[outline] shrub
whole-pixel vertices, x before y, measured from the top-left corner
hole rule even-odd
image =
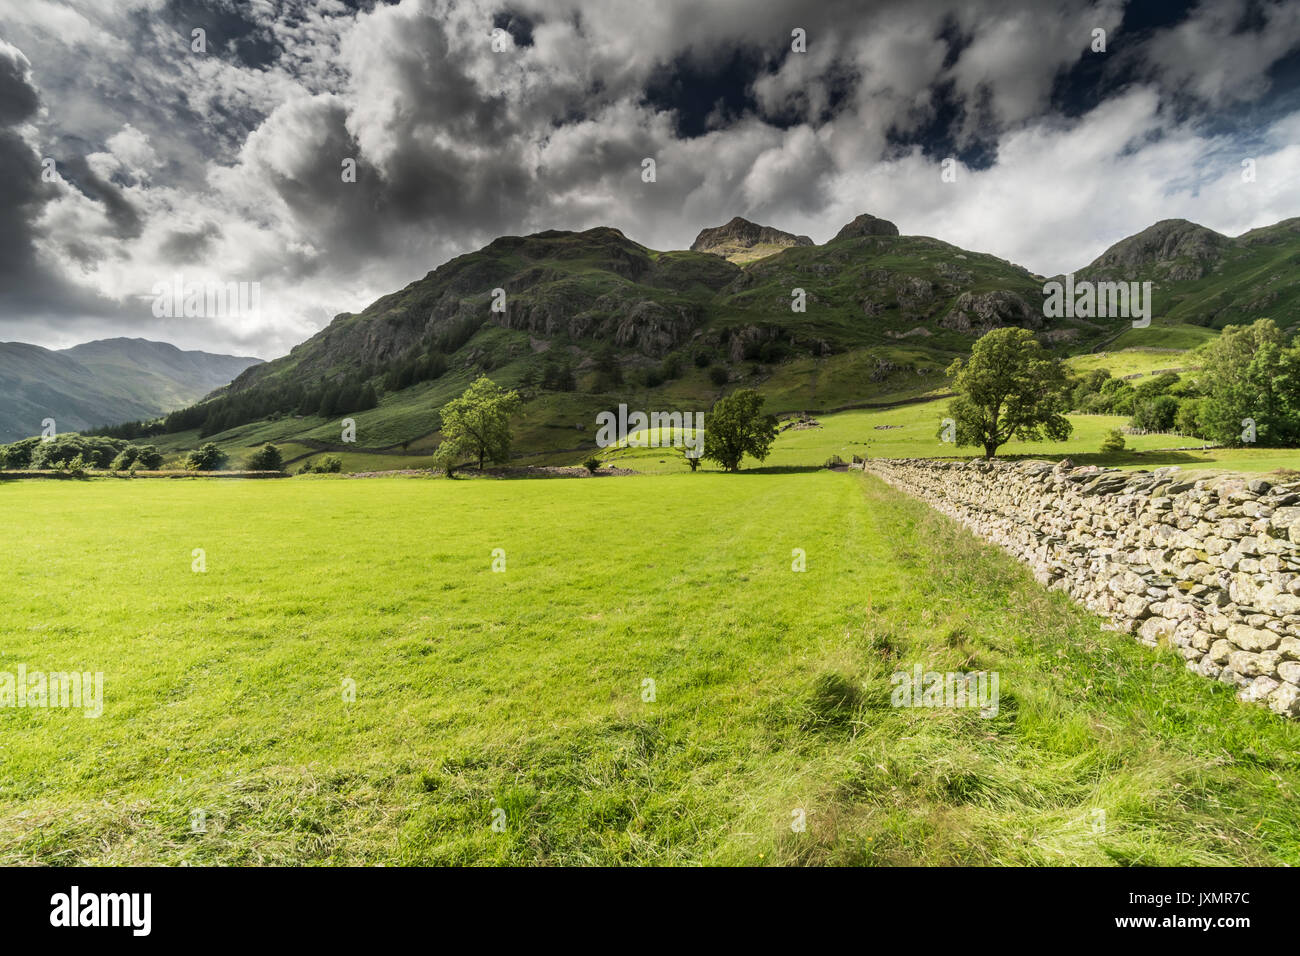
[[[599,469],[601,466],[601,462],[599,458],[593,455],[585,460],[583,463],[583,467],[585,467],[589,473],[594,475]]]
[[[267,443],[250,455],[245,465],[249,470],[260,471],[281,471],[283,464],[282,454],[276,445]]]
[[[95,436],[85,436],[75,433],[65,433],[50,439],[27,439],[10,446],[4,457],[9,467],[30,467],[40,469],[54,468],[59,462],[66,466],[79,456],[83,468],[108,468],[117,455],[128,446],[125,441]],[[21,464],[23,459],[27,459],[27,465]]]
[[[136,461],[138,454],[138,449],[134,446],[129,446],[114,458],[110,465],[111,470],[116,471],[122,471],[133,467]]]
[[[1124,450],[1126,446],[1125,438],[1118,428],[1109,431],[1101,446],[1101,453],[1106,454],[1116,453]]]
[[[828,458],[824,463],[823,467],[828,468],[833,468],[846,464],[842,457],[837,454]]]
[[[725,386],[729,380],[729,370],[724,366],[716,365],[709,368],[709,377],[711,382],[716,386]]]
[[[222,469],[227,461],[227,455],[214,443],[209,442],[203,445],[198,449],[189,453],[186,460],[186,469],[200,471],[217,471]]]
[[[155,470],[162,466],[163,456],[156,448],[157,447],[151,445],[139,446],[135,462],[143,468],[149,470]]]
[[[341,472],[343,463],[340,457],[336,455],[326,455],[316,461],[312,468],[313,472],[318,473],[337,473]]]

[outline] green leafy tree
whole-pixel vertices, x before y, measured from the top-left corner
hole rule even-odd
[[[1071,402],[1071,408],[1080,411],[1089,411],[1088,405],[1095,402],[1102,386],[1111,376],[1110,370],[1102,368],[1093,370],[1072,381]]]
[[[947,370],[958,395],[949,403],[949,413],[956,423],[955,437],[957,445],[981,445],[987,458],[992,458],[999,447],[1013,438],[1030,441],[1067,439],[1073,427],[1063,414],[1069,404],[1069,384],[1063,364],[1044,350],[1029,330],[1009,327],[991,330],[976,342],[968,360],[956,359]]]
[[[204,471],[217,471],[222,469],[227,461],[227,456],[216,444],[210,442],[203,445],[198,449],[189,453],[186,462],[186,466],[189,470]]]
[[[463,461],[465,454],[463,448],[456,442],[444,439],[435,450],[432,457],[432,463],[435,470],[442,472],[449,478],[455,478],[455,468]]]
[[[1255,441],[1270,446],[1295,445],[1300,439],[1300,344],[1286,345],[1283,334],[1271,319],[1261,319],[1249,326],[1227,326],[1216,340],[1202,348],[1203,370],[1197,382],[1205,396],[1200,405],[1200,424],[1207,438],[1230,445],[1243,445],[1243,420],[1254,421]]]
[[[1202,399],[1191,398],[1181,402],[1175,418],[1175,430],[1182,435],[1197,437],[1205,437],[1200,421],[1200,414]]]
[[[40,437],[23,439],[0,448],[0,458],[4,467],[10,469],[21,469],[30,467],[34,453],[41,442]]]
[[[1119,428],[1114,428],[1109,431],[1100,448],[1101,453],[1106,454],[1113,454],[1124,450],[1126,446],[1125,438]]]
[[[1165,394],[1143,401],[1135,400],[1135,406],[1131,422],[1134,427],[1145,431],[1165,432],[1173,429],[1179,406],[1178,400],[1172,396]]]
[[[510,417],[520,405],[520,399],[517,392],[503,390],[486,376],[481,376],[458,398],[448,403],[441,411],[443,440],[450,440],[478,460],[478,468],[481,472],[486,461],[502,463],[508,460],[511,444]]]
[[[729,472],[737,472],[744,456],[749,455],[759,461],[765,460],[777,433],[777,420],[773,415],[761,413],[764,397],[752,389],[740,389],[718,401],[705,419],[704,457],[716,462]]]
[[[1135,399],[1135,391],[1132,385],[1125,380],[1112,378],[1104,382],[1097,396],[1098,400],[1095,405],[1091,404],[1083,410],[1098,413],[1123,415],[1132,413]]]

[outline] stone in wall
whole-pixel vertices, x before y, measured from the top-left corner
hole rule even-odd
[[[1237,686],[1237,696],[1291,717],[1300,716],[1300,486],[1240,475],[1186,476],[1176,467],[1134,472],[1038,461],[871,460],[864,467],[899,489],[920,498],[1028,564],[1039,582],[1062,591],[1149,647],[1165,644],[1177,649],[1191,671]]]

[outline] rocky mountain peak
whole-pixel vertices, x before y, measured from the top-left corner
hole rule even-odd
[[[900,236],[899,228],[892,222],[865,213],[860,215],[840,229],[832,241],[870,236]]]
[[[1232,241],[1227,237],[1203,226],[1183,219],[1170,219],[1157,222],[1143,231],[1115,243],[1088,267],[1088,271],[1125,276],[1139,271],[1176,280],[1193,280],[1204,274],[1206,265],[1220,258]]]
[[[749,261],[769,255],[792,246],[813,246],[813,241],[808,236],[799,236],[736,216],[725,225],[703,229],[690,247],[691,251],[711,253],[735,262]]]

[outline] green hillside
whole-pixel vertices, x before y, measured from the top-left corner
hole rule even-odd
[[[1218,330],[1229,324],[1246,325],[1262,317],[1272,318],[1282,329],[1300,329],[1300,282],[1296,281],[1300,262],[1300,218],[1293,218],[1231,238],[1185,220],[1165,220],[1114,245],[1093,263],[1076,273],[1076,279],[1101,280],[1149,280],[1153,282],[1155,320],[1150,330],[1134,329],[1124,344],[1138,345],[1143,334],[1162,326],[1188,325]]]
[[[706,410],[727,391],[742,386],[760,389],[774,413],[820,413],[917,399],[945,392],[944,369],[987,330],[1008,325],[1025,326],[1082,372],[1104,367],[1117,377],[1196,364],[1183,354],[1215,337],[1220,327],[1270,316],[1284,329],[1300,325],[1300,288],[1293,265],[1300,261],[1300,218],[1231,238],[1182,220],[1167,220],[1116,244],[1075,276],[1077,280],[1153,282],[1153,325],[1135,329],[1128,318],[1045,318],[1042,277],[1004,260],[926,237],[900,235],[894,225],[864,214],[824,245],[741,220],[702,232],[695,251],[656,252],[607,227],[500,238],[479,251],[458,257],[358,313],[345,313],[283,358],[248,369],[226,388],[148,430],[161,448],[179,452],[209,438],[236,455],[267,441],[298,444],[302,458],[324,449],[348,455],[348,467],[396,467],[429,455],[439,442],[440,408],[482,373],[524,395],[515,448],[520,461],[549,461],[593,447],[593,416],[620,403],[685,411]],[[343,418],[356,422],[356,443],[340,442]]]

